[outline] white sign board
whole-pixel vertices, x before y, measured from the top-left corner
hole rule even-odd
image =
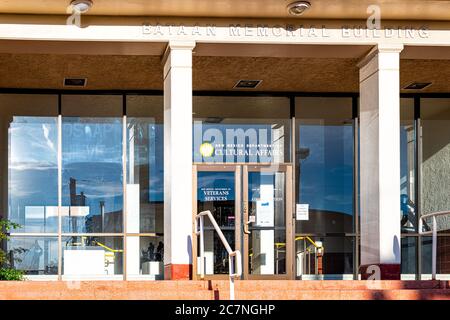
[[[78,250],[64,250],[64,275],[106,275],[105,266],[105,250],[98,250],[80,249]]]
[[[266,227],[272,227],[274,224],[274,205],[273,201],[264,201],[259,200],[257,201],[256,214],[256,222],[257,226]]]
[[[260,187],[260,199],[256,201],[256,225],[263,227],[270,227],[274,226],[274,186],[271,184],[262,184]]]
[[[302,221],[306,221],[309,220],[309,204],[296,204],[296,220]]]

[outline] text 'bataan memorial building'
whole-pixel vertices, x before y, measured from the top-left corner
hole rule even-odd
[[[353,280],[370,278],[411,280],[430,279],[435,268],[437,280],[450,278],[450,215],[425,216],[450,209],[450,1],[403,0],[381,1],[314,0],[303,2],[275,0],[219,1],[212,0],[148,1],[104,0],[82,1],[42,0],[0,1],[0,167],[1,217],[19,224],[3,247],[13,268],[24,271],[28,280],[130,280],[227,279],[231,270],[242,280]],[[434,256],[432,230],[437,231]]]

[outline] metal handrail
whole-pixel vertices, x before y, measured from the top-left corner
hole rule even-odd
[[[304,240],[306,238],[315,248],[320,249],[321,249],[323,253],[324,249],[323,244],[319,246],[320,245],[316,245],[318,244],[308,236],[298,236],[300,237],[296,237],[295,240],[296,241],[300,240]]]
[[[95,241],[96,244],[101,247],[111,252],[116,253],[121,253],[124,251],[121,249],[113,249],[97,241]]]
[[[427,214],[420,216],[419,221],[419,234],[422,235],[427,235],[432,234],[432,280],[436,280],[436,276],[437,252],[437,224],[436,217],[446,215],[450,215],[450,211],[439,211],[441,212],[436,212]],[[423,231],[423,221],[428,218],[432,218],[432,229],[429,231]]]
[[[318,255],[319,253],[322,257],[324,254],[324,248],[323,244],[318,244],[308,236],[299,236],[295,237],[295,242],[302,240],[310,243],[310,245],[308,246],[304,245],[304,250],[296,250],[296,253],[303,253],[303,252],[308,254],[308,270],[306,271],[306,263],[305,261],[305,265],[302,269],[302,275],[304,273],[303,272],[308,272],[306,273],[311,274],[311,268],[309,255],[311,254],[313,250],[311,248],[315,249],[314,250],[315,272],[315,274],[319,274],[318,271]],[[306,255],[305,258],[306,260]]]
[[[210,221],[227,251],[229,256],[229,268],[230,290],[230,300],[235,300],[234,279],[241,276],[242,272],[241,259],[241,254],[239,250],[232,250],[222,231],[216,221],[211,212],[208,210],[198,213],[195,220],[196,224],[195,227],[196,235],[200,237],[200,273],[202,280],[205,276],[204,245],[204,216],[208,217]]]

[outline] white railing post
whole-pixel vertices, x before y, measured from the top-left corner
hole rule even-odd
[[[242,274],[241,263],[241,256],[240,251],[237,250],[232,252],[229,255],[229,266],[230,296],[230,300],[234,300],[235,298],[235,293],[234,282],[235,278],[240,276]]]
[[[423,215],[419,218],[419,230],[418,230],[420,235],[432,235],[432,280],[436,280],[437,276],[437,239],[438,241],[437,234],[438,233],[437,226],[437,217],[439,216],[450,215],[450,211],[443,211],[439,212],[436,212]],[[432,231],[423,231],[423,221],[428,218],[432,218]],[[420,277],[421,279],[421,274]]]
[[[199,234],[200,240],[200,274],[202,279],[204,278],[205,274],[205,264],[204,245],[204,217],[202,216],[199,217],[200,223],[200,236]]]
[[[235,273],[233,259],[231,255],[229,255],[229,284],[230,296],[230,300],[235,300],[235,296],[234,281],[234,276],[231,276]]]
[[[436,275],[437,271],[436,269],[437,259],[437,227],[436,218],[435,214],[432,218],[432,280],[436,280]]]
[[[199,223],[199,226],[196,225],[196,233],[200,238],[200,272],[202,280],[205,274],[204,247],[204,216],[207,216],[225,247],[229,256],[229,264],[230,296],[230,300],[235,300],[235,286],[234,282],[235,278],[240,277],[242,273],[241,262],[241,255],[238,250],[232,251],[232,250],[222,231],[215,220],[210,211],[208,210],[199,213],[196,217],[196,224]]]

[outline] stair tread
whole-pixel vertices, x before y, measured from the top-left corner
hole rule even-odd
[[[83,281],[79,282],[49,281],[0,282],[0,299],[62,299],[66,300],[77,299],[148,299],[152,300],[163,299],[198,300],[229,299],[229,281],[225,280],[195,281]],[[307,300],[321,300],[325,299],[342,300],[393,299],[450,299],[450,286],[448,281],[331,281],[327,280],[305,281],[297,281],[285,280],[281,281],[261,280],[241,280],[235,282],[236,293],[236,299],[250,299],[254,300],[275,299],[288,300],[292,299]]]

